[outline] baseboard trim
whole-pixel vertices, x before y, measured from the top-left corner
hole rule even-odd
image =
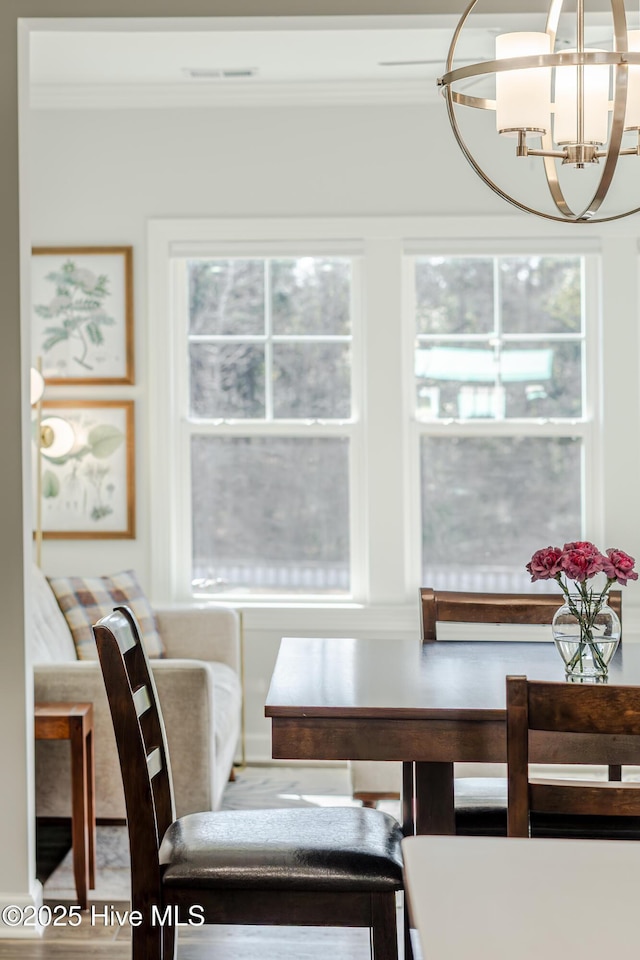
[[[39,881],[34,879],[30,892],[24,893],[5,893],[0,895],[0,939],[39,939],[43,934],[45,927],[40,921],[42,917],[40,911],[43,905],[43,887]],[[15,917],[18,922],[14,923],[8,920]]]

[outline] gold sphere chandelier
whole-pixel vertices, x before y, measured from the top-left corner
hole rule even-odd
[[[498,35],[495,40],[495,60],[456,66],[459,43],[478,0],[472,0],[457,26],[450,45],[445,73],[437,82],[445,98],[453,133],[467,160],[486,184],[504,199],[526,212],[561,222],[600,222],[617,219],[640,211],[640,205],[630,209],[625,189],[617,190],[622,212],[608,212],[606,200],[615,192],[612,187],[617,165],[631,164],[636,182],[640,173],[640,158],[636,162],[620,158],[640,157],[640,29],[628,30],[624,0],[608,0],[607,37],[595,46],[586,46],[584,0],[579,0],[569,12],[563,11],[564,0],[551,0],[544,31],[511,32]],[[511,173],[512,184],[518,184],[527,158],[536,158],[534,165],[544,171],[546,210],[532,200],[518,199],[512,186],[502,188],[489,175],[467,145],[457,118],[461,108],[495,112],[495,131],[500,139],[510,139],[514,143],[515,163],[521,165],[515,175]],[[480,97],[464,91],[488,80],[495,80],[495,99]],[[568,37],[558,35],[560,25]],[[543,177],[535,170],[534,177]]]

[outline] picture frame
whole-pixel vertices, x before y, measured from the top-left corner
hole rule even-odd
[[[70,247],[33,247],[31,261],[31,299],[33,367],[40,358],[44,380],[50,385],[122,385],[134,383],[133,250],[132,246]]]
[[[51,400],[42,402],[42,424],[46,426],[47,418],[59,417],[73,427],[73,445],[69,453],[57,458],[48,457],[45,448],[41,446],[35,469],[40,471],[38,485],[41,490],[41,523],[43,539],[135,539],[135,487],[134,400]]]

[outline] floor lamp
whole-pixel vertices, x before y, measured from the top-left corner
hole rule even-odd
[[[41,372],[41,361],[38,357],[37,366],[30,371],[30,401],[36,412],[36,421],[35,438],[37,446],[36,485],[35,557],[37,566],[41,567],[43,533],[42,524],[42,488],[43,457],[54,460],[65,456],[72,450],[75,440],[73,426],[63,418],[54,416],[42,418],[42,404],[45,388],[45,382]]]

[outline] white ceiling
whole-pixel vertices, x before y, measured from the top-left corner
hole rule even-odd
[[[433,58],[442,66],[451,34],[448,30],[387,29],[383,30],[260,31],[156,33],[60,33],[38,34],[34,37],[32,79],[35,84],[54,83],[149,83],[190,82],[184,74],[185,69],[257,69],[257,81],[262,83],[331,80],[369,80],[377,78],[385,69],[378,62],[386,60],[421,60]],[[416,77],[425,73],[420,67],[404,67],[405,75]]]
[[[403,102],[437,96],[436,80],[443,68],[457,17],[452,15],[430,16],[395,16],[267,18],[216,18],[194,21],[103,21],[87,30],[87,21],[48,21],[45,28],[31,31],[30,55],[31,105],[36,108],[96,106],[134,107],[139,106],[238,105],[396,100]],[[478,57],[488,56],[493,48],[494,26],[483,26],[473,34]],[[383,61],[427,61],[427,63],[382,66]],[[228,77],[228,71],[253,70],[253,76]],[[219,72],[219,76],[191,76],[191,71]]]
[[[436,78],[442,74],[457,17],[453,15],[263,18],[213,18],[208,20],[118,21],[87,21],[46,21],[43,29],[33,29],[30,36],[31,105],[36,108],[86,106],[125,107],[291,103],[420,101],[437,96]],[[496,33],[526,28],[530,21],[522,15],[493,14],[475,17],[460,37],[459,57],[473,61],[492,58]],[[544,15],[538,14],[533,29],[544,29]],[[229,76],[229,72],[252,71],[252,76]]]

